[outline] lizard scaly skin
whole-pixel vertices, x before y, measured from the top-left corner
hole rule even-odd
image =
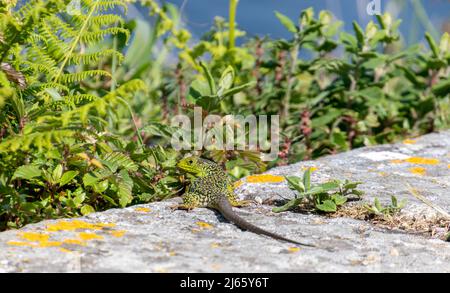
[[[183,204],[177,206],[178,209],[190,210],[199,207],[206,207],[216,209],[228,220],[242,229],[250,231],[259,234],[268,236],[275,239],[306,246],[312,246],[314,245],[305,244],[292,240],[262,229],[246,221],[237,215],[232,209],[233,206],[238,207],[246,205],[249,201],[238,201],[233,191],[233,186],[229,177],[219,165],[211,161],[192,156],[182,159],[177,165],[178,168],[197,177],[191,183],[183,197]]]

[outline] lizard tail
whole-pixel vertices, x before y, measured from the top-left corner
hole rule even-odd
[[[231,205],[226,197],[220,197],[216,204],[215,208],[229,221],[233,223],[242,229],[247,230],[254,233],[271,237],[275,239],[284,241],[303,246],[315,247],[314,245],[301,243],[284,237],[274,233],[267,231],[256,226],[248,222],[236,214],[233,210]]]

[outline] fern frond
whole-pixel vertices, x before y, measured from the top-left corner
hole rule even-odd
[[[128,9],[127,5],[125,1],[115,0],[83,0],[83,4],[87,6],[87,7],[95,10],[95,12],[102,12],[113,9],[117,7],[121,7],[123,8],[125,13],[127,13]]]
[[[65,130],[51,129],[53,130],[43,131],[39,132],[35,131],[31,133],[10,137],[6,140],[0,143],[0,153],[5,152],[21,150],[22,151],[28,151],[32,146],[37,147],[39,151],[52,148],[54,143],[58,143],[62,142],[66,138],[71,138],[75,135],[75,131],[64,129]]]
[[[69,73],[61,75],[59,77],[57,81],[64,84],[66,83],[70,83],[79,82],[84,80],[88,78],[88,77],[101,76],[111,77],[111,75],[109,72],[102,70],[86,70],[88,71],[84,71],[73,73]]]
[[[130,34],[128,30],[120,27],[109,27],[111,28],[103,29],[98,31],[83,33],[85,34],[81,35],[80,40],[85,43],[89,44],[98,42],[103,39],[108,35],[116,35],[120,33],[124,33],[126,37],[126,41],[128,41]]]
[[[85,65],[92,64],[97,62],[102,58],[110,56],[110,57],[114,56],[118,59],[119,63],[123,60],[124,56],[119,52],[115,50],[111,49],[107,49],[102,51],[92,53],[84,54],[75,53],[70,56],[68,62],[68,64],[74,64],[78,65],[85,64]]]

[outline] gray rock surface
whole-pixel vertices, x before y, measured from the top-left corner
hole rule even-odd
[[[176,199],[91,214],[83,218],[45,221],[27,226],[19,230],[12,230],[0,233],[0,272],[351,272],[450,272],[450,243],[437,239],[397,230],[387,230],[367,222],[346,218],[332,218],[318,215],[289,212],[275,214],[270,211],[273,206],[265,204],[254,204],[236,211],[243,217],[255,224],[288,237],[320,246],[316,248],[299,247],[243,231],[225,221],[219,214],[207,209],[197,209],[190,212],[170,210]],[[334,178],[364,182],[359,186],[365,193],[364,200],[371,202],[375,196],[387,203],[392,195],[409,200],[403,213],[418,216],[432,216],[436,212],[413,197],[408,190],[408,184],[433,203],[450,212],[450,131],[424,136],[396,144],[363,148],[313,161],[303,162],[270,170],[267,174],[280,175],[301,175],[306,167],[314,166],[318,169],[312,173],[312,183],[324,182]],[[294,195],[285,182],[271,183],[250,183],[253,178],[246,178],[236,190],[241,197],[254,199],[258,202],[264,202],[268,199],[290,198]]]

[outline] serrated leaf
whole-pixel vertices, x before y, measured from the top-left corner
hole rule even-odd
[[[37,177],[41,175],[41,171],[39,167],[32,165],[25,165],[17,168],[13,175],[12,179],[20,178],[23,179],[31,179]]]
[[[74,179],[79,173],[78,171],[68,171],[64,173],[59,181],[59,185],[60,187],[65,185]]]
[[[101,179],[95,176],[90,173],[86,173],[83,177],[83,183],[85,187],[89,186],[93,186],[94,184],[100,180]]]

